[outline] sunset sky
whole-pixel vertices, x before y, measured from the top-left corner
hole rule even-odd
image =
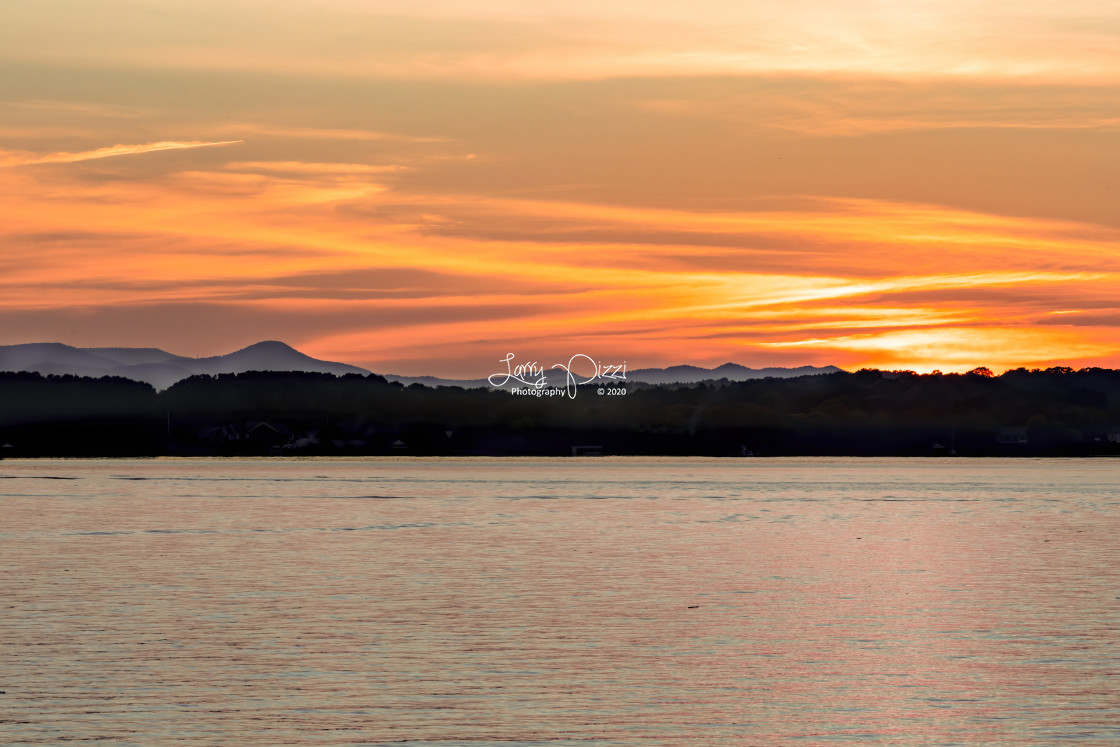
[[[216,355],[265,339],[280,339],[309,354],[389,373],[479,377],[498,370],[506,353],[551,364],[581,353],[634,368],[675,364],[820,365],[947,371],[1060,365],[1120,367],[1120,15],[1114,0],[806,0],[762,1],[412,0],[6,0],[0,4],[0,344],[55,341],[81,346],[154,346],[183,355]]]

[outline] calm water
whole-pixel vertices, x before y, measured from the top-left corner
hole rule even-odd
[[[767,460],[559,459],[377,460],[194,460],[2,461],[0,470],[0,743],[15,745],[97,741],[117,745],[656,745],[1118,745],[1120,735],[1120,462],[1104,460]]]

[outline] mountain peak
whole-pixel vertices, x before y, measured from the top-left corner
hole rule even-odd
[[[281,341],[271,340],[267,340],[252,344],[237,351],[238,353],[250,351],[267,352],[284,352],[299,353],[296,349],[289,345]]]
[[[274,340],[268,340],[255,343],[246,347],[222,356],[215,356],[206,360],[254,361],[265,370],[272,366],[285,362],[303,362],[315,360],[283,342]]]

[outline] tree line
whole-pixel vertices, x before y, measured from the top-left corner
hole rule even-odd
[[[624,382],[626,395],[614,394],[601,382],[580,387],[575,398],[518,396],[505,391],[402,385],[375,375],[257,372],[188,378],[163,391],[128,379],[0,373],[0,456],[319,455],[568,455],[576,453],[737,456],[768,455],[1120,455],[1120,370],[1055,368],[1017,369],[995,377],[985,368],[962,374],[866,370],[797,377],[655,386]]]

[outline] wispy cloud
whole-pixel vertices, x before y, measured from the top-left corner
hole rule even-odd
[[[231,170],[258,171],[299,174],[318,174],[339,175],[391,173],[412,170],[412,167],[394,164],[380,165],[345,163],[286,161],[247,161],[227,163],[227,168]]]
[[[1102,357],[1120,338],[1119,325],[1095,317],[1115,313],[1114,289],[1120,273],[1115,230],[1065,221],[992,215],[932,204],[814,197],[737,210],[707,212],[412,191],[406,182],[389,190],[369,180],[384,167],[340,160],[245,160],[143,180],[91,181],[65,170],[8,170],[0,180],[0,195],[15,216],[0,234],[8,272],[0,275],[0,312],[56,319],[50,309],[217,303],[251,321],[265,308],[318,320],[301,326],[299,343],[321,355],[381,368],[386,360],[414,360],[414,371],[449,373],[460,365],[480,365],[511,350],[600,349],[652,364],[677,362],[828,363],[953,369],[983,364],[998,368]],[[1052,311],[1083,308],[1098,312],[1055,316]],[[482,316],[465,313],[481,303],[489,310]],[[436,282],[423,272],[439,267]]]
[[[410,143],[442,143],[455,142],[451,138],[428,136],[420,136],[356,128],[335,128],[288,126],[257,123],[239,123],[224,126],[219,132],[241,133],[248,132],[258,135],[303,139],[326,140],[367,141],[384,141]]]
[[[196,0],[170,18],[137,11],[135,2],[108,0],[104,3],[68,3],[65,22],[60,22],[56,3],[16,3],[8,23],[0,25],[0,48],[5,59],[78,64],[92,60],[127,67],[265,71],[301,75],[478,80],[580,79],[657,74],[694,75],[773,71],[871,71],[894,75],[986,75],[1116,79],[1117,53],[1114,4],[1106,0],[1037,0],[1017,3],[958,0],[883,3],[879,0],[809,0],[778,4],[713,0],[699,4],[675,0],[653,3],[624,0],[606,4],[589,0],[534,4],[532,13],[507,0],[469,3],[442,1],[403,4],[384,0],[330,0],[312,5],[300,3],[270,4],[268,13],[259,13],[260,2]]]
[[[114,157],[164,151],[228,145],[244,142],[241,140],[211,142],[197,141],[162,141],[144,144],[121,144],[87,151],[73,152],[59,152],[43,155],[18,155],[6,154],[0,157],[0,166],[15,166],[62,163],[70,163]]]

